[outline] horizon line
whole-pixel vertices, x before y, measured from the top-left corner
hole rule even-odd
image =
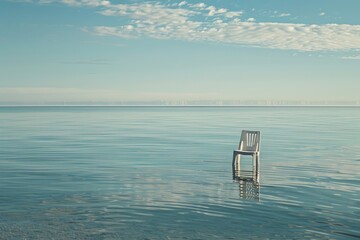
[[[248,105],[244,104],[244,105],[220,105],[202,104],[204,105],[196,104],[167,104],[169,105],[161,104],[106,104],[108,105],[102,104],[69,104],[65,105],[55,104],[25,104],[3,105],[0,104],[0,108],[5,107],[360,107],[360,104],[288,104],[260,105],[262,104]]]

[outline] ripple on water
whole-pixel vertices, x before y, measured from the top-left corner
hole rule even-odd
[[[360,131],[357,122],[360,116],[358,109],[346,108],[17,108],[0,108],[0,234],[0,239],[222,239],[347,239],[360,237],[358,217],[360,213],[359,169],[360,143],[356,133]],[[241,129],[261,129],[262,136],[260,185],[249,181],[233,180],[231,166],[232,150],[237,147]],[[242,158],[243,168],[251,166],[250,159]]]

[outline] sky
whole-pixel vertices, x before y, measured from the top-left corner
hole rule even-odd
[[[57,0],[0,0],[0,104],[102,104],[149,103],[181,104],[194,103],[237,104],[247,103],[258,104],[300,103],[304,104],[329,103],[360,104],[360,0],[354,0],[285,0],[243,0],[183,1]]]

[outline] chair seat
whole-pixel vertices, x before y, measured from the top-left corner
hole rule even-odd
[[[238,150],[234,150],[234,153],[237,153],[245,155],[253,155],[257,153],[257,151],[246,151]]]

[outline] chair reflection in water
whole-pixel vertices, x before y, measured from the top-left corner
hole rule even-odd
[[[239,195],[241,199],[252,200],[260,201],[260,184],[257,178],[254,178],[252,171],[235,171],[233,168],[233,179],[238,182],[239,182]],[[257,176],[259,176],[259,173],[257,173]]]
[[[239,146],[237,150],[234,150],[233,155],[232,167],[233,171],[233,179],[239,182],[240,186],[240,198],[247,199],[259,200],[259,192],[260,186],[259,182],[260,150],[260,131],[251,131],[243,130],[241,136]],[[252,171],[246,170],[241,168],[240,160],[241,155],[247,155],[252,156]]]

